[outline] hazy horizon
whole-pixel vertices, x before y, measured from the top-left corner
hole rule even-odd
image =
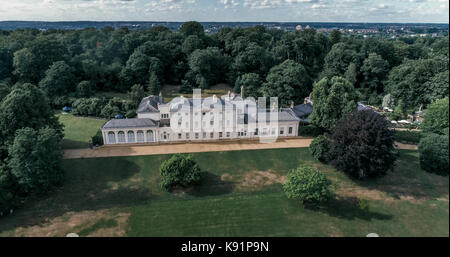
[[[112,22],[116,21],[133,22],[181,22],[194,20],[201,22],[281,22],[285,23],[298,22],[353,23],[426,23],[449,24],[449,0],[406,0],[392,1],[370,0],[223,0],[2,0],[0,7],[0,21],[70,22],[85,21]]]

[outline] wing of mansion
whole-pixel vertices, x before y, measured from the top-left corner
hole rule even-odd
[[[251,102],[243,97],[243,89],[240,94],[229,93],[220,97],[215,96],[204,98],[198,97],[188,98],[183,96],[175,98],[166,104],[163,95],[145,97],[141,102],[137,110],[137,118],[129,119],[113,119],[104,124],[101,129],[105,145],[124,144],[155,143],[186,141],[196,141],[258,138],[262,136],[291,137],[298,136],[298,129],[301,122],[312,110],[309,103],[289,108],[278,108],[274,105],[269,108],[258,108],[256,101]],[[252,113],[246,111],[252,106],[256,106]]]

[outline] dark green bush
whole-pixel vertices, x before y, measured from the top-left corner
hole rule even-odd
[[[91,139],[92,145],[97,146],[97,145],[100,146],[104,144],[103,139],[102,133],[101,130],[98,130],[96,134],[97,135],[94,135]]]
[[[421,168],[426,171],[431,173],[435,173],[441,175],[449,175],[449,136],[447,135],[429,134],[420,140],[419,147],[419,156]]]
[[[92,116],[99,117],[102,109],[103,109],[105,104],[105,100],[104,99],[94,98],[80,98],[75,101],[72,106],[73,108],[73,114],[83,116]]]
[[[407,130],[403,131],[395,130],[394,132],[394,136],[396,141],[401,143],[412,144],[418,144],[423,136],[423,133],[419,131],[413,131]]]
[[[169,191],[175,188],[185,188],[189,186],[199,182],[201,177],[200,173],[201,171],[199,166],[193,159],[192,155],[186,155],[176,154],[169,159],[163,162],[160,167],[160,173],[162,177],[161,187]]]
[[[313,125],[306,125],[308,126],[303,126],[299,127],[299,136],[310,137],[316,137],[323,134],[324,133],[322,129]]]
[[[328,158],[329,146],[329,141],[327,136],[325,135],[320,135],[312,141],[312,142],[309,149],[314,158],[322,162],[327,162]]]

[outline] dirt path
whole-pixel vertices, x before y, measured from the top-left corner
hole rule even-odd
[[[117,146],[112,146],[102,147],[94,150],[90,149],[70,149],[64,150],[64,159],[94,158],[105,157],[130,156],[151,155],[183,153],[209,152],[222,151],[254,150],[263,149],[292,148],[296,148],[309,147],[309,146],[313,139],[309,138],[295,138],[293,139],[283,139],[273,143],[265,144],[261,143],[257,140],[241,141],[230,141],[212,142],[196,143],[174,144],[148,145],[138,146],[139,145]]]
[[[405,144],[397,142],[395,143],[398,149],[409,150],[418,150],[418,145],[409,144]]]
[[[292,139],[281,139],[274,143],[265,144],[261,143],[257,140],[241,141],[232,141],[210,142],[196,143],[174,144],[148,145],[133,145],[111,146],[101,147],[95,150],[89,149],[70,149],[64,150],[64,159],[96,158],[103,157],[135,156],[148,155],[158,155],[163,154],[186,153],[207,152],[226,151],[252,150],[267,149],[300,148],[309,147],[313,139],[311,138],[294,138]],[[417,145],[409,145],[396,142],[397,149],[416,150],[418,149]]]

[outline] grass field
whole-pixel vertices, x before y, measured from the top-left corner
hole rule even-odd
[[[89,143],[91,139],[97,132],[100,128],[107,120],[101,119],[81,117],[75,116],[71,114],[62,114],[57,114],[58,119],[65,127],[64,131],[65,135],[62,144],[63,149],[87,148],[91,145]]]
[[[449,178],[426,173],[419,168],[417,151],[402,151],[395,172],[379,180],[356,183],[332,168],[314,161],[307,148],[290,149],[204,153],[194,154],[203,171],[203,180],[199,186],[187,190],[168,193],[159,188],[159,165],[169,155],[110,158],[65,160],[64,165],[67,175],[65,185],[50,196],[32,199],[13,215],[0,219],[0,236],[63,236],[73,231],[83,236],[364,236],[372,232],[378,233],[382,236],[449,236]],[[286,198],[281,188],[287,172],[302,163],[312,165],[324,172],[335,183],[333,189],[338,197],[323,208],[314,210],[302,207],[298,202]],[[367,199],[371,207],[367,212],[358,207],[358,198]]]

